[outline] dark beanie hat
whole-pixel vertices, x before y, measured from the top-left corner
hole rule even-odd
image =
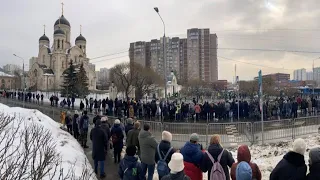
[[[129,156],[134,156],[136,153],[136,147],[134,146],[128,146],[126,149],[126,154]]]

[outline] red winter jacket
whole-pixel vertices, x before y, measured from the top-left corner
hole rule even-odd
[[[201,168],[199,168],[192,163],[191,163],[184,161],[184,173],[189,177],[190,177],[191,180],[203,180],[203,172],[199,169]]]
[[[251,160],[251,155],[249,149],[247,145],[241,145],[238,149],[237,157],[238,161],[238,162],[233,164],[231,168],[231,173],[230,171],[231,178],[232,180],[236,180],[236,170],[238,163],[242,162],[243,161],[248,162],[252,170],[252,179],[261,180],[261,173],[259,167],[258,168],[257,164],[250,162]]]

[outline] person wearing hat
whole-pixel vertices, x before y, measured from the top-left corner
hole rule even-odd
[[[108,118],[105,116],[104,115],[101,119],[101,129],[105,132],[107,139],[107,143],[108,143],[106,147],[105,152],[107,153],[109,146],[109,141],[111,137],[110,126],[110,124],[108,122]]]
[[[228,167],[231,168],[232,164],[235,162],[233,158],[231,153],[222,147],[221,142],[220,136],[218,135],[213,135],[210,140],[210,144],[207,151],[204,154],[200,167],[203,172],[207,172],[208,170],[208,180],[210,180],[211,170],[213,165],[211,158],[214,160],[215,162],[218,161],[218,157],[221,156],[220,161],[220,165],[221,165],[223,169],[225,174],[226,180],[230,180],[230,176]],[[210,158],[209,156],[211,156],[212,157]]]
[[[170,169],[170,174],[167,175],[162,178],[161,180],[191,180],[191,178],[184,173],[184,162],[183,155],[180,153],[174,153],[171,158],[170,163],[169,161],[168,165]]]
[[[236,172],[236,179],[239,180],[252,180],[252,170],[250,166],[247,162],[243,161],[241,162],[237,165]]]
[[[123,141],[124,137],[122,129],[120,125],[120,120],[116,119],[118,120],[115,120],[114,125],[111,130],[111,137],[114,150],[114,163],[119,163],[120,161],[121,153],[123,146]]]
[[[104,167],[105,155],[105,148],[107,147],[108,143],[107,137],[105,133],[102,129],[101,126],[101,122],[99,118],[96,122],[96,126],[91,130],[90,134],[90,138],[92,142],[92,157],[94,161],[94,170],[97,175],[98,173],[98,166],[100,163],[100,177],[103,178],[105,177]]]
[[[167,131],[163,131],[162,134],[162,140],[158,145],[157,149],[156,150],[155,158],[155,162],[159,162],[160,159],[162,159],[168,164],[170,162],[172,154],[176,151],[171,145],[172,138],[172,134],[171,133]],[[159,179],[160,179],[164,176],[162,175],[161,177],[161,172],[160,174],[158,170]],[[164,156],[168,155],[167,156],[167,157]],[[158,166],[159,168],[159,163]],[[164,159],[165,158],[167,159]]]
[[[276,166],[273,170],[270,175],[270,180],[290,180],[288,179],[302,180],[306,179],[306,177],[307,167],[305,163],[304,156],[306,149],[306,144],[304,140],[300,138],[294,141],[292,150],[285,154],[283,158]]]
[[[128,118],[127,121],[127,125],[125,127],[125,132],[126,136],[128,136],[128,132],[132,129],[133,129],[133,122],[132,118]]]
[[[180,151],[183,156],[184,160],[184,167],[185,165],[184,172],[193,180],[201,180],[203,179],[203,175],[202,171],[199,167],[203,157],[202,147],[201,146],[198,142],[199,142],[199,135],[196,133],[194,133],[190,135],[190,141],[188,141]]]
[[[233,164],[231,168],[231,173],[230,171],[231,179],[234,180],[238,180],[236,173],[237,168],[241,162],[247,162],[250,166],[252,170],[252,179],[259,180],[261,180],[262,179],[261,172],[259,168],[256,163],[251,162],[251,154],[249,149],[247,145],[241,145],[238,149],[237,154],[237,158],[238,162]]]
[[[309,174],[307,176],[307,180],[319,180],[320,178],[320,148],[318,147],[311,149],[309,153]]]
[[[145,179],[144,175],[142,171],[141,164],[142,163],[138,162],[138,158],[136,157],[135,156],[137,150],[135,146],[128,146],[126,149],[126,154],[122,160],[121,160],[118,171],[118,174],[121,180],[143,180]]]

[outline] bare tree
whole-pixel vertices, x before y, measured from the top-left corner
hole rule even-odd
[[[124,63],[118,64],[112,68],[111,67],[110,74],[110,80],[113,81],[118,90],[119,91],[124,92],[126,96],[126,98],[129,98],[129,94],[131,93],[134,88],[136,92],[136,97],[137,99],[141,98],[144,94],[151,92],[156,89],[159,85],[163,84],[163,82],[159,76],[159,75],[155,73],[152,69],[145,67],[144,67],[139,64],[135,63],[131,63],[127,62],[129,63]]]
[[[62,165],[62,156],[57,151],[57,145],[50,131],[44,128],[43,126],[33,122],[26,122],[29,120],[22,119],[16,120],[16,117],[12,116],[7,116],[2,113],[0,116],[0,169],[1,167],[0,175],[0,179],[5,180],[17,179],[22,180],[27,180],[31,179],[35,180],[50,179],[68,179],[73,180],[96,179],[92,170],[86,166],[87,160],[83,166],[83,170],[82,174],[75,174],[74,164],[70,163],[70,168],[67,168],[67,173],[63,173],[65,166]]]

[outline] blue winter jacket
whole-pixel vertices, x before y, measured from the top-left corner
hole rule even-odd
[[[117,143],[112,145],[115,147],[113,148],[119,148],[117,149],[122,150],[123,146],[123,141],[124,137],[122,129],[120,125],[118,124],[116,124],[112,127],[111,132],[111,138],[114,135],[116,135],[118,139]]]
[[[180,151],[181,154],[183,155],[185,163],[186,162],[192,163],[196,165],[197,165],[201,163],[203,157],[203,153],[199,144],[195,144],[188,142],[186,142],[186,143],[182,149]]]
[[[145,177],[142,171],[141,164],[139,163],[137,158],[133,156],[129,156],[125,155],[125,156],[121,161],[119,165],[118,173],[121,180],[144,180],[145,178]],[[123,172],[127,169],[127,173]],[[133,169],[129,170],[131,169],[129,168],[135,168]]]

